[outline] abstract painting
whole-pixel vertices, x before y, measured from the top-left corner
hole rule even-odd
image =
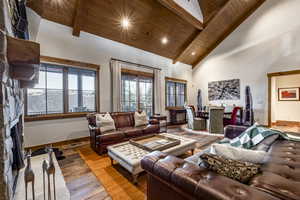
[[[299,101],[300,97],[299,99],[299,88],[295,87],[296,88],[279,88],[278,91],[278,100],[281,101]]]
[[[240,98],[240,80],[238,79],[233,79],[231,80],[226,80],[210,82],[208,84],[208,91],[209,101],[218,100],[239,100]]]

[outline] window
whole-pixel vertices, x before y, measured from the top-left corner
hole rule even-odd
[[[95,72],[91,71],[83,70],[81,69],[69,68],[68,73],[68,91],[69,107],[68,111],[71,112],[80,112],[95,111]]]
[[[186,81],[182,80],[176,80],[172,78],[166,78],[166,106],[167,108],[174,107],[183,107],[186,101]]]
[[[153,77],[143,76],[125,73],[122,73],[122,98],[121,102],[122,110],[123,112],[142,110],[146,112],[149,117],[153,112]]]
[[[51,64],[42,63],[40,68],[39,81],[33,89],[27,89],[27,96],[26,115],[28,116],[41,115],[56,114],[80,112],[91,112],[96,111],[96,71],[92,70],[82,69],[77,68]]]

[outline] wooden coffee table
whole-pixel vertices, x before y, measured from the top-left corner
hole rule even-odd
[[[117,144],[109,146],[108,147],[108,155],[111,160],[112,165],[113,161],[117,161],[120,165],[130,172],[133,178],[133,183],[136,184],[138,175],[144,170],[141,167],[141,161],[146,154],[150,153],[150,152],[138,147],[134,145],[129,142],[125,142]],[[196,146],[196,140],[195,140],[181,136],[174,135],[165,133],[160,134],[162,135],[179,140],[182,142],[180,144],[164,150],[162,151],[165,153],[176,156],[182,155],[188,151],[192,151],[192,154]]]

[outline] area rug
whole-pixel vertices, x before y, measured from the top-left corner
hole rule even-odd
[[[147,186],[146,177],[146,173],[141,173],[138,179],[138,184],[136,185],[132,184],[132,179],[130,173],[116,163],[113,165],[111,165],[111,161],[107,155],[100,156],[93,151],[89,146],[85,146],[78,149],[79,154],[86,163],[91,170],[98,179],[113,200],[142,200],[146,199],[146,190]],[[197,140],[196,152],[200,151],[208,147],[209,145],[222,138],[222,136],[215,137],[217,136],[198,135],[186,132],[179,128],[169,130],[168,133],[176,135],[180,135]],[[181,157],[184,158],[191,155],[187,154]]]
[[[215,136],[220,137],[224,137],[222,136],[224,135],[220,134],[211,133],[207,131],[193,130],[188,128],[187,125],[182,125],[181,128],[182,130],[193,134],[200,135]]]
[[[101,183],[94,174],[79,154],[78,149],[84,148],[84,145],[66,145],[61,147],[62,150],[67,159],[59,160],[58,162],[60,166],[62,172],[68,189],[70,191],[71,199],[74,200],[111,200],[111,198]],[[85,146],[89,147],[88,142]]]

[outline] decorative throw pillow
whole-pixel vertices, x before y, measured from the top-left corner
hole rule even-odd
[[[116,130],[115,124],[114,121],[109,113],[105,113],[107,114],[96,114],[96,123],[98,128],[99,126],[101,133],[104,133],[108,131]]]
[[[146,113],[144,111],[140,113],[136,112],[135,111],[134,117],[135,123],[135,127],[141,126],[148,125],[148,121]]]
[[[205,167],[221,175],[229,177],[242,183],[247,183],[252,177],[260,172],[260,165],[250,163],[246,162],[242,162],[229,159],[223,158],[217,155],[209,154],[204,153],[200,156]]]
[[[216,143],[211,145],[210,152],[212,154],[220,156],[224,158],[238,161],[245,162],[256,163],[260,164],[265,163],[267,162],[269,158],[269,154],[267,152],[263,151],[258,151],[245,149],[241,148],[233,147],[231,145],[223,144],[218,144]]]

